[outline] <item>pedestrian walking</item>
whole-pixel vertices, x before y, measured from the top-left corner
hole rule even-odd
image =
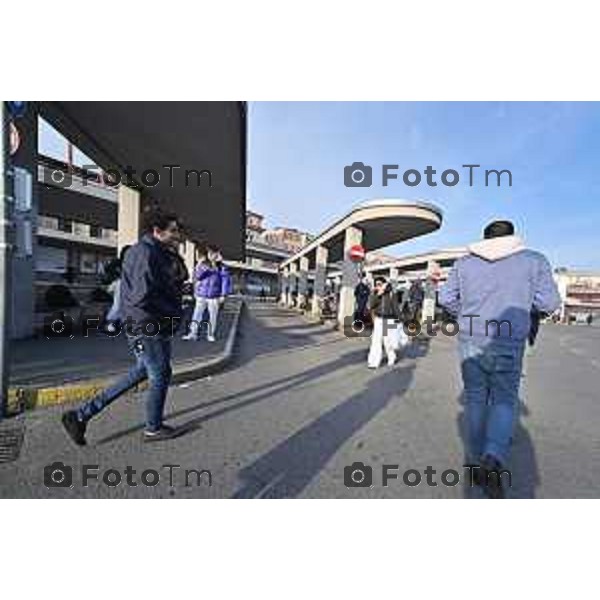
[[[458,318],[459,332],[458,337],[464,393],[467,430],[467,460],[481,468],[474,470],[489,496],[499,498],[505,495],[500,473],[508,464],[513,433],[519,410],[519,390],[525,345],[532,330],[531,310],[545,315],[554,312],[560,305],[560,298],[548,260],[540,253],[526,248],[522,240],[514,234],[514,225],[508,221],[494,221],[484,229],[484,240],[470,245],[466,256],[457,260],[439,294],[439,303]]]
[[[362,321],[364,320],[371,292],[367,277],[363,276],[355,288],[354,293],[356,308],[354,315],[354,321]]]
[[[122,248],[118,258],[111,266],[111,281],[109,281],[109,290],[113,296],[113,301],[111,307],[107,313],[105,319],[105,330],[110,334],[115,334],[119,329],[119,325],[121,321],[120,316],[120,310],[121,298],[120,289],[122,270],[124,259],[127,252],[131,246],[127,245]]]
[[[370,348],[368,356],[368,367],[374,369],[379,367],[382,359],[384,348],[387,355],[388,366],[393,366],[397,358],[398,340],[398,334],[400,311],[396,296],[391,286],[384,277],[376,277],[374,283],[374,290],[369,300],[369,308],[372,314],[373,322],[373,328]]]
[[[62,422],[69,436],[77,445],[84,445],[86,430],[89,421],[127,391],[146,379],[150,381],[145,400],[146,416],[144,434],[145,441],[158,441],[174,437],[178,432],[163,423],[163,414],[171,376],[171,338],[181,316],[182,304],[182,282],[188,277],[181,270],[183,262],[176,252],[180,239],[180,226],[176,215],[155,212],[148,218],[148,231],[141,240],[129,249],[123,262],[120,290],[120,315],[125,324],[125,331],[129,348],[135,359],[135,363],[126,375],[76,409],[65,412],[62,417]]]
[[[196,267],[194,275],[194,289],[196,301],[194,311],[190,325],[189,333],[182,338],[185,340],[194,341],[199,339],[199,332],[205,310],[209,312],[209,320],[207,338],[208,342],[215,342],[219,310],[225,299],[232,291],[232,280],[228,270],[224,264],[220,250],[216,246],[210,245]]]
[[[408,291],[408,304],[410,308],[411,314],[410,320],[420,324],[421,324],[423,303],[425,295],[423,286],[420,280],[416,279],[411,284]]]

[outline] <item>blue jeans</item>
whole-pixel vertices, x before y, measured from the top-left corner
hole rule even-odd
[[[477,463],[483,454],[489,454],[496,458],[502,465],[506,465],[509,457],[515,423],[518,417],[519,403],[519,389],[525,343],[509,346],[491,345],[481,346],[467,340],[460,340],[459,347],[464,391],[468,460]]]
[[[162,424],[164,407],[172,373],[171,364],[171,341],[169,337],[159,335],[152,337],[142,335],[128,337],[128,342],[129,349],[136,359],[136,364],[130,368],[129,372],[110,387],[106,388],[80,407],[77,412],[79,420],[87,421],[100,412],[120,396],[145,379],[149,379],[149,386],[146,397],[146,430],[153,431],[159,430]]]

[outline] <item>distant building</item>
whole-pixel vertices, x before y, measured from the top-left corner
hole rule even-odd
[[[564,322],[570,322],[577,317],[584,318],[591,315],[593,322],[600,318],[600,271],[592,272],[562,269],[555,269],[554,277],[558,287],[561,299],[560,319]]]
[[[262,235],[264,242],[275,247],[284,248],[293,254],[297,252],[309,243],[314,237],[309,234],[298,230],[294,228],[280,227],[275,227],[277,228],[266,230]]]
[[[84,302],[98,285],[105,265],[117,256],[117,236],[116,219],[118,202],[116,188],[105,185],[88,175],[85,187],[83,183],[83,170],[72,166],[72,184],[68,190],[47,184],[47,172],[54,168],[65,169],[66,164],[40,155],[38,159],[39,203],[36,232],[35,269],[35,281],[36,305],[41,305],[46,291],[51,285],[62,284],[68,286],[75,297]],[[81,219],[75,220],[67,217],[63,207],[77,199],[81,193],[95,198],[97,212],[83,213]],[[114,214],[114,227],[108,227],[105,212]]]
[[[397,260],[397,257],[390,255],[380,251],[374,251],[368,252],[365,256],[365,266],[368,267],[383,264],[389,263]]]
[[[265,230],[264,225],[263,227],[264,216],[249,210],[246,213],[246,241],[262,241],[262,237]]]

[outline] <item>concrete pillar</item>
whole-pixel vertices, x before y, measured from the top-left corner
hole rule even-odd
[[[118,253],[124,246],[135,244],[139,239],[141,235],[141,197],[140,192],[121,184],[118,189]]]
[[[301,257],[299,261],[298,284],[298,307],[303,306],[305,300],[306,300],[308,289],[308,277],[309,261],[308,257]]]
[[[8,289],[10,296],[4,300],[9,302],[8,313],[7,336],[13,339],[28,338],[34,333],[35,315],[36,278],[34,258],[38,251],[35,232],[38,214],[38,167],[37,162],[38,114],[35,102],[27,102],[25,114],[10,120],[20,135],[20,144],[11,159],[14,168],[12,185],[8,185],[7,194],[12,189],[13,202],[9,202],[8,219],[12,226],[9,236],[9,245],[7,249],[10,274],[6,275],[10,282]]]
[[[293,307],[293,293],[297,288],[297,278],[298,266],[297,262],[292,262],[290,265],[290,269],[289,286],[287,300],[287,307]]]
[[[568,284],[568,280],[567,276],[563,275],[557,275],[555,279],[561,300],[560,313],[560,320],[563,324],[567,322],[567,302]]]
[[[359,281],[359,270],[356,264],[351,261],[348,255],[351,247],[357,244],[362,244],[362,239],[363,235],[361,230],[355,227],[349,227],[345,232],[344,246],[342,266],[342,277],[338,315],[338,325],[343,326],[344,318],[352,316],[355,309],[355,305],[354,290]]]
[[[313,293],[312,315],[317,318],[321,318],[321,303],[324,298],[328,257],[328,249],[324,246],[318,246],[316,250],[316,256],[315,275]]]
[[[280,283],[280,292],[279,303],[283,306],[287,306],[287,297],[290,283],[289,270],[290,272],[289,265],[282,269],[279,273]]]
[[[183,254],[184,260],[190,279],[193,280],[193,276],[195,264],[196,248],[196,244],[189,240],[186,240],[183,245]]]

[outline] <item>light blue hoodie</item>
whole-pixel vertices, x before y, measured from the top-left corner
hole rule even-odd
[[[526,248],[519,237],[511,235],[481,241],[469,246],[467,255],[457,260],[445,284],[439,291],[439,303],[458,319],[460,340],[469,340],[483,347],[491,343],[511,346],[523,344],[529,333],[531,322],[530,314],[532,309],[551,314],[560,307],[560,298],[548,260],[540,253]]]

